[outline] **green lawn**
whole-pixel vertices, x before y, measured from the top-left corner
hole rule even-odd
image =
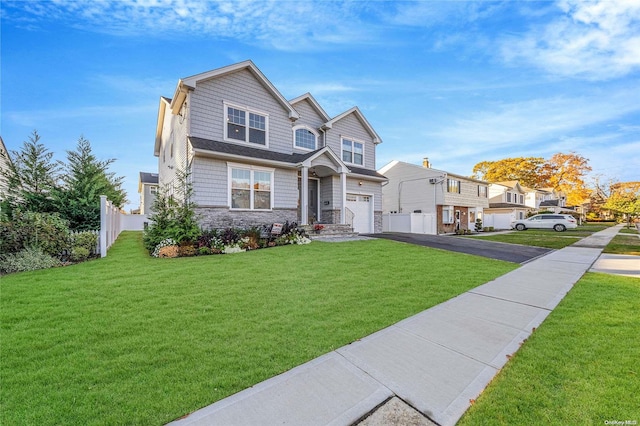
[[[640,280],[635,278],[589,273],[584,276],[509,362],[460,421],[459,425],[483,425],[584,424],[601,425],[608,421],[640,421],[638,398],[640,394],[640,364],[637,359],[640,352],[640,314],[637,307],[640,296]]]
[[[607,223],[586,223],[573,229],[562,232],[557,232],[553,230],[539,229],[530,229],[523,231],[516,231],[506,234],[501,234],[482,236],[474,236],[468,238],[478,238],[493,241],[509,243],[542,247],[554,249],[560,249],[570,245],[589,235],[607,228],[613,224]]]
[[[627,229],[623,228],[620,231],[605,248],[602,252],[606,253],[636,255],[640,256],[640,238],[637,229]]]
[[[284,246],[238,254],[174,259],[149,258],[142,246],[140,233],[123,233],[105,258],[69,267],[4,276],[0,280],[0,425],[106,424],[163,424],[428,308],[516,268],[515,264],[382,240],[329,243],[316,242],[303,246]]]

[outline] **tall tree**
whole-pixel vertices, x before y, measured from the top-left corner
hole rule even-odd
[[[611,193],[605,204],[604,203],[603,208],[611,210],[624,215],[629,225],[631,218],[640,216],[640,182],[624,182],[622,183],[618,183],[611,186]]]
[[[533,188],[543,186],[546,182],[546,175],[543,174],[543,167],[546,161],[541,157],[517,157],[515,158],[507,158],[496,161],[484,161],[475,165],[473,169],[473,177],[479,179],[491,182],[511,181],[515,180],[519,181],[522,185]]]
[[[11,152],[12,162],[9,163],[9,169],[1,171],[7,182],[7,188],[4,199],[4,208],[10,212],[16,208],[27,211],[40,212],[51,212],[55,210],[55,205],[53,197],[61,169],[61,165],[53,160],[53,154],[41,143],[39,133],[35,129],[28,141],[24,141],[20,150]]]
[[[126,193],[122,187],[123,177],[116,177],[114,173],[108,171],[109,166],[115,161],[114,159],[98,160],[92,152],[90,142],[81,135],[75,151],[67,151],[67,162],[64,169],[65,173],[62,178],[63,186],[58,195],[58,208],[62,216],[69,221],[71,230],[86,230],[99,229],[100,223],[100,195],[105,195],[115,206],[122,207],[126,200]]]
[[[569,154],[559,153],[554,154],[546,163],[543,168],[543,173],[548,176],[549,182],[549,186],[566,194],[567,198],[567,205],[572,206],[579,205],[585,202],[589,197],[590,191],[586,186],[584,179],[586,174],[592,170],[588,163],[588,159],[574,152],[567,153]]]

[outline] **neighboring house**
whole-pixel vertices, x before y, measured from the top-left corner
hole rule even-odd
[[[525,204],[525,197],[530,189],[520,185],[518,181],[507,181],[503,182],[489,183],[489,208],[485,210],[485,215],[484,226],[492,226],[496,229],[510,229],[511,222],[518,219],[526,218],[528,212],[533,209]]]
[[[532,189],[521,186],[526,191],[525,198],[525,205],[530,208],[536,211],[551,211],[555,213],[558,213],[566,211],[574,211],[566,207],[566,198],[562,192],[554,190],[553,188],[546,188]]]
[[[458,229],[474,229],[476,219],[483,219],[483,210],[489,207],[488,192],[488,183],[483,181],[431,168],[429,162],[425,159],[422,166],[393,160],[378,171],[388,179],[388,184],[383,185],[383,212],[392,214],[411,213],[436,214],[436,233],[450,233]]]
[[[250,60],[188,77],[180,79],[172,99],[161,97],[160,101],[154,153],[159,159],[159,185],[175,184],[178,170],[186,171],[193,186],[193,196],[202,227],[219,228],[235,226],[251,226],[289,221],[304,225],[316,222],[349,224],[358,232],[381,232],[382,189],[381,185],[386,179],[375,171],[376,149],[381,139],[359,109],[354,107],[331,119],[309,93],[288,101]]]
[[[3,173],[8,173],[10,169],[11,160],[3,140],[0,135],[0,201],[4,200],[4,194],[7,189],[7,181]]]
[[[140,203],[139,214],[151,214],[153,210],[151,210],[157,194],[159,185],[159,178],[158,173],[154,173],[140,172],[139,177],[138,193],[140,194]]]

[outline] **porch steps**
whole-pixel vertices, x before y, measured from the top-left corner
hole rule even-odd
[[[359,233],[354,232],[352,226],[347,224],[316,224],[312,225],[304,225],[300,227],[305,230],[310,239],[334,238],[341,237],[350,237],[357,236]],[[316,231],[315,227],[318,225],[322,226],[322,229]]]

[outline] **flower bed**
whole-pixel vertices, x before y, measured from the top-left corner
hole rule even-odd
[[[290,244],[309,244],[311,241],[302,229],[298,228],[297,223],[287,223],[282,226],[282,232],[276,236],[271,233],[271,225],[265,225],[261,227],[243,228],[229,228],[222,230],[215,230],[202,231],[194,241],[188,240],[179,243],[173,239],[168,238],[157,244],[151,254],[155,257],[183,257],[199,255],[230,254],[239,253],[247,251]]]

